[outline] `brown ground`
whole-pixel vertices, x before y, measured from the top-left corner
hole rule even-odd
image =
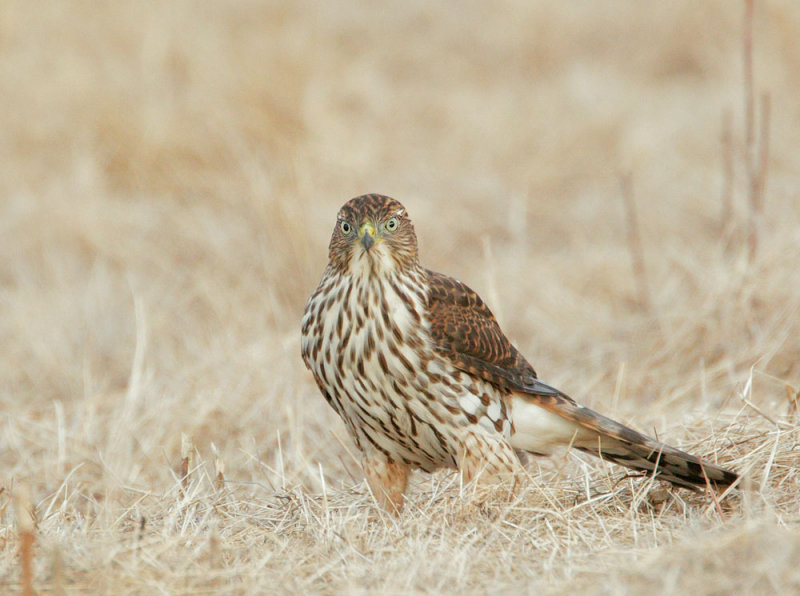
[[[785,387],[800,387],[800,4],[793,0],[759,1],[755,13],[755,95],[768,90],[771,100],[770,155],[755,257],[748,259],[748,154],[742,69],[743,6],[731,0],[643,2],[287,3],[85,2],[4,2],[0,12],[0,592],[21,591],[19,551],[28,491],[35,518],[34,587],[42,593],[160,594],[329,593],[785,593],[800,589],[800,434]],[[625,476],[620,468],[569,454],[530,463],[531,480],[517,503],[476,509],[461,499],[454,475],[415,476],[408,509],[397,521],[381,516],[367,493],[342,424],[324,402],[299,357],[299,322],[305,300],[321,276],[336,211],[345,199],[377,191],[403,200],[416,223],[424,264],[465,280],[491,304],[509,334],[545,379],[596,409],[746,474],[747,481],[730,495],[694,495]],[[629,173],[643,250],[631,252],[620,177]],[[182,433],[192,440],[190,475],[180,488]],[[649,302],[642,302],[631,255],[643,258]],[[720,138],[729,114],[732,148],[727,152]]]

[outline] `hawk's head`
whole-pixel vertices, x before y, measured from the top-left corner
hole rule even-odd
[[[417,241],[413,226],[403,205],[394,199],[382,195],[370,194],[351,199],[339,211],[329,246],[329,257],[332,265],[341,270],[350,272],[367,271],[375,273],[391,271],[401,272],[417,265]]]

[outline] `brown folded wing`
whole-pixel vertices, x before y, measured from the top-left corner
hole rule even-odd
[[[562,395],[558,391],[539,381],[533,368],[504,335],[495,317],[477,293],[458,280],[432,271],[427,271],[430,290],[428,308],[433,340],[440,352],[446,354],[457,368],[483,379],[501,388],[533,394],[548,395]]]

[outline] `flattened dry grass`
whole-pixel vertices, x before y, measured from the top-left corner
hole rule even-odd
[[[620,2],[595,6],[464,3],[458,11],[422,3],[352,4],[235,2],[220,5],[57,2],[38,9],[13,1],[0,8],[0,432],[0,592],[23,593],[27,561],[38,593],[177,594],[314,593],[642,593],[786,593],[800,589],[800,434],[796,401],[800,384],[800,128],[799,12],[795,2],[775,0],[754,5],[754,93],[770,92],[770,147],[763,211],[754,223],[748,201],[741,53],[743,9],[729,2],[674,2],[659,7]],[[398,520],[385,515],[371,501],[343,426],[321,397],[299,357],[299,318],[322,271],[334,215],[346,198],[379,191],[402,199],[416,223],[424,264],[465,280],[483,296],[543,379],[597,410],[744,474],[740,487],[720,495],[672,490],[603,462],[568,453],[529,462],[530,479],[514,502],[470,504],[454,474],[414,475],[407,509]],[[629,200],[635,201],[638,244],[630,239]],[[33,521],[31,557],[19,551]],[[755,222],[758,251],[751,257],[748,241]],[[641,298],[640,269],[646,269],[647,301]]]

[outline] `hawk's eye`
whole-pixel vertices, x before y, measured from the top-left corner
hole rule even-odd
[[[340,225],[341,232],[345,235],[349,235],[352,231],[352,226],[346,221],[342,221]]]
[[[398,227],[398,219],[395,217],[391,217],[385,224],[385,229],[390,232],[391,232],[395,231]]]

